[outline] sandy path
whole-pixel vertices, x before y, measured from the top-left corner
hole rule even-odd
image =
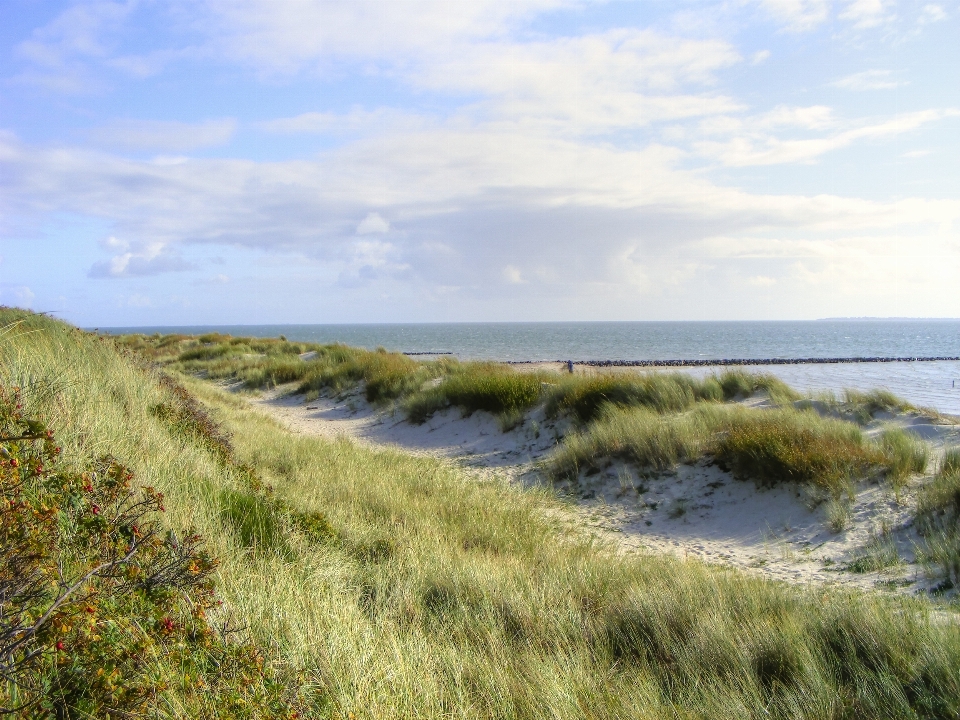
[[[921,592],[934,585],[916,561],[915,546],[919,539],[911,524],[917,489],[925,479],[916,477],[898,497],[885,486],[864,483],[858,488],[847,529],[838,533],[829,528],[826,503],[816,504],[794,485],[763,489],[735,479],[715,466],[704,464],[679,466],[674,472],[641,475],[622,463],[612,462],[603,471],[581,476],[577,499],[570,507],[577,521],[626,552],[664,552],[734,566],[766,577],[800,583],[838,584],[898,592]],[[437,457],[480,472],[502,474],[523,485],[541,482],[535,463],[551,451],[570,428],[567,423],[547,421],[540,410],[530,415],[520,427],[504,433],[492,415],[480,411],[465,419],[456,408],[439,413],[419,427],[406,421],[401,412],[372,408],[358,392],[335,398],[323,397],[306,404],[301,397],[274,392],[250,400],[295,432],[332,438],[345,437],[372,447],[392,446],[412,453]],[[907,427],[932,444],[936,452],[946,445],[960,444],[958,425],[938,423],[922,417],[908,416],[876,421],[866,428],[872,434],[891,424]],[[851,572],[847,565],[875,545],[881,532],[902,558],[901,564],[878,572]]]

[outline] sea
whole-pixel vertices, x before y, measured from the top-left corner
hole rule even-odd
[[[216,332],[237,336],[284,337],[293,341],[345,344],[372,349],[379,348],[428,356],[443,353],[465,360],[534,361],[554,360],[595,361],[769,359],[960,357],[960,320],[882,319],[835,319],[810,321],[690,322],[583,322],[263,325],[223,325],[99,328],[105,333],[175,333],[198,334]],[[885,388],[915,404],[960,416],[960,361],[949,361],[905,362],[817,363],[747,366],[746,370],[772,373],[800,391],[811,393]],[[677,369],[700,376],[719,370],[716,366]]]

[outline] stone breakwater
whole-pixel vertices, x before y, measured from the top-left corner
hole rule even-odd
[[[574,361],[574,365],[597,367],[694,367],[727,366],[780,365],[815,364],[868,363],[960,361],[960,357],[851,357],[829,358],[820,357],[810,358],[764,358],[742,359],[648,360],[596,360]],[[527,364],[551,361],[509,361],[509,364]],[[566,363],[567,361],[558,360],[553,362]]]

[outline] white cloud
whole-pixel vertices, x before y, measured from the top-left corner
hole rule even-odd
[[[889,70],[870,70],[857,73],[841,78],[830,83],[832,86],[850,90],[860,91],[886,89],[892,89],[903,85],[904,83],[889,79],[891,74]]]
[[[92,132],[103,151],[27,146],[0,134],[1,215],[34,218],[77,215],[110,225],[102,258],[88,272],[92,277],[125,278],[196,269],[195,284],[226,283],[197,266],[206,246],[251,248],[317,285],[338,283],[343,298],[365,298],[374,308],[401,307],[382,298],[405,287],[415,302],[434,297],[446,309],[501,302],[506,317],[536,301],[565,315],[574,306],[639,317],[638,297],[660,296],[690,315],[694,295],[718,289],[721,277],[733,288],[777,286],[778,293],[806,282],[827,282],[845,261],[867,266],[860,277],[884,278],[896,264],[895,242],[939,252],[956,266],[951,233],[960,218],[960,201],[875,202],[837,195],[745,191],[713,181],[729,166],[811,163],[833,150],[871,139],[891,138],[955,114],[941,109],[851,121],[848,107],[824,105],[822,73],[801,92],[762,93],[790,103],[752,109],[745,105],[742,78],[770,75],[775,68],[737,68],[738,64],[765,62],[770,51],[749,52],[724,39],[720,24],[683,36],[636,28],[555,36],[523,26],[528,18],[561,2],[326,2],[211,1],[207,17],[193,28],[214,38],[203,52],[225,64],[240,62],[285,91],[295,74],[338,81],[361,75],[392,91],[356,97],[396,98],[397,107],[346,107],[320,92],[307,112],[253,124],[265,134],[320,134],[322,152],[284,161],[183,157],[180,153],[229,141],[237,127],[231,119],[194,123],[118,120]],[[143,78],[170,63],[176,52],[123,56],[109,42],[111,23],[104,21],[87,38],[47,33],[22,56],[57,78],[99,66]],[[809,31],[828,22],[834,6],[828,1],[769,0],[762,5],[789,31]],[[866,28],[890,16],[882,3],[837,4],[847,23]],[[889,71],[872,70],[835,81],[843,89],[879,89],[897,84]],[[116,152],[130,149],[159,154],[150,160],[123,159]]]
[[[519,23],[543,11],[575,4],[566,0],[472,0],[468,2],[449,2],[445,0],[408,0],[404,2],[383,2],[379,0],[322,1],[318,0],[240,0],[232,3],[207,2],[210,20],[203,25],[211,28],[219,48],[230,57],[252,65],[262,72],[288,74],[305,69],[315,69],[332,58],[385,58],[422,57],[424,53],[447,54],[472,41],[501,36]]]
[[[16,47],[16,56],[29,64],[15,79],[21,82],[38,85],[59,93],[78,94],[99,90],[105,86],[100,71],[105,69],[119,72],[123,75],[141,79],[158,73],[172,60],[193,53],[188,49],[166,49],[147,52],[141,55],[123,54],[117,52],[118,40],[141,4],[135,0],[92,0],[73,4],[44,26],[36,30]]]
[[[503,268],[502,273],[503,279],[510,284],[520,284],[525,283],[520,269],[513,265],[508,265]]]
[[[512,122],[543,121],[567,134],[623,127],[637,127],[662,120],[733,111],[740,105],[724,95],[683,92],[687,86],[711,86],[716,80],[716,73],[741,61],[741,57],[732,45],[720,40],[687,40],[639,30],[617,30],[601,34],[528,43],[478,43],[462,48],[441,62],[428,62],[407,72],[413,84],[433,90],[479,93],[486,99],[477,105],[487,118]]]
[[[201,123],[190,123],[171,121],[120,119],[88,131],[91,141],[104,146],[131,150],[184,151],[225,144],[233,137],[237,124],[233,119],[212,120]]]
[[[356,240],[349,244],[343,266],[338,278],[338,284],[344,287],[361,287],[378,280],[388,279],[409,269],[409,265],[399,260],[399,252],[397,247],[391,243],[379,240]]]
[[[382,217],[377,212],[371,212],[358,224],[356,231],[356,235],[381,234],[390,231],[390,223]]]
[[[107,249],[120,252],[108,260],[95,263],[87,274],[92,278],[118,278],[154,275],[170,272],[182,271],[192,267],[164,242],[154,242],[133,251],[129,242],[110,237],[101,244]]]
[[[960,115],[958,110],[928,110],[903,114],[886,121],[839,132],[826,137],[807,139],[786,139],[755,133],[741,135],[725,142],[708,141],[695,143],[695,147],[705,156],[712,157],[729,166],[770,165],[774,164],[812,162],[824,154],[850,145],[858,140],[888,138],[914,130],[925,124]]]
[[[795,32],[802,32],[811,30],[828,19],[830,11],[830,0],[759,0],[759,4],[770,14],[784,25],[786,29]]]
[[[891,20],[896,16],[889,9],[893,3],[885,0],[850,0],[838,16],[840,19],[853,21],[855,28],[871,28]]]
[[[549,298],[580,298],[603,316],[600,301],[634,303],[624,288],[670,297],[709,272],[688,257],[714,258],[715,263],[756,255],[792,262],[805,253],[817,262],[826,262],[835,235],[913,228],[917,238],[948,236],[960,216],[960,202],[912,200],[887,204],[834,196],[762,195],[716,186],[697,173],[679,170],[675,150],[651,146],[641,151],[625,151],[525,134],[473,131],[386,136],[328,151],[320,160],[273,163],[212,159],[163,166],[79,150],[45,150],[0,144],[8,176],[16,183],[2,199],[5,209],[23,212],[78,212],[112,221],[118,234],[103,243],[112,256],[91,269],[92,276],[118,278],[188,269],[186,254],[197,243],[256,248],[272,254],[291,253],[304,262],[332,269],[340,288],[415,287],[425,298],[432,288],[445,288],[443,298],[456,292],[457,303],[491,303],[483,288],[498,282],[509,292],[536,293],[530,301],[547,303]],[[373,206],[396,222],[404,231],[387,236],[357,235],[357,220]],[[810,236],[806,244],[774,244],[761,240],[751,251],[750,240],[773,229]],[[858,262],[885,264],[888,259],[860,250],[851,256]],[[755,275],[778,277],[787,270],[778,266]]]
[[[486,0],[464,4],[431,1],[409,3],[327,3],[299,2],[277,3],[249,2],[213,8],[218,23],[228,29],[218,42],[227,42],[232,53],[267,73],[293,73],[346,59],[365,59],[364,71],[400,80],[422,90],[478,95],[476,104],[460,110],[480,119],[513,122],[540,122],[552,132],[570,134],[644,125],[661,120],[735,111],[739,104],[721,94],[684,91],[690,86],[709,87],[716,83],[718,73],[742,60],[735,47],[722,39],[682,39],[647,30],[621,29],[575,37],[517,41],[506,31],[536,12],[570,3],[548,1],[523,3]],[[382,125],[415,127],[418,120],[395,110],[356,111],[341,114],[319,111],[259,123],[260,129],[273,132],[350,132]]]
[[[917,23],[922,26],[928,24],[941,21],[947,18],[947,14],[940,5],[934,4],[928,4],[924,6]]]
[[[822,105],[799,107],[781,105],[747,122],[750,126],[763,128],[794,127],[809,129],[821,129],[830,127],[836,124],[832,108]]]

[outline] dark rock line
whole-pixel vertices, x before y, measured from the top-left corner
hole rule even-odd
[[[960,357],[862,357],[818,358],[769,358],[747,359],[645,360],[595,360],[575,361],[576,365],[596,367],[689,367],[722,366],[776,365],[815,364],[866,363],[960,361]],[[530,364],[549,361],[508,361],[508,364]],[[554,362],[568,362],[559,360]]]

